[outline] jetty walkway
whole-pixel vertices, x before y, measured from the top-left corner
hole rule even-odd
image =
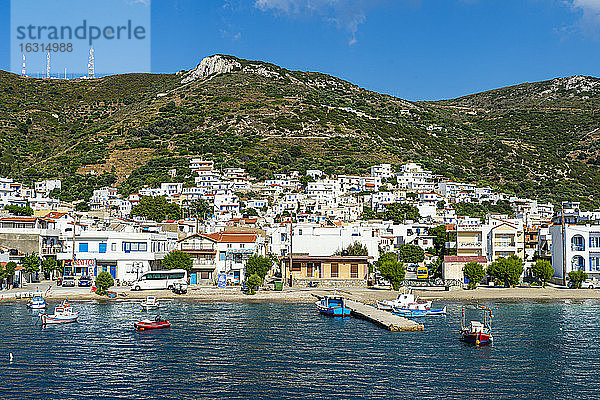
[[[346,306],[351,309],[351,315],[359,319],[362,319],[373,323],[382,328],[393,332],[406,331],[424,331],[424,325],[411,320],[374,307],[355,300],[351,300],[346,297],[345,302]],[[312,293],[314,297],[321,299],[325,293],[321,294]]]
[[[371,322],[378,326],[393,332],[402,331],[424,331],[424,325],[411,320],[374,307],[357,301],[345,299],[346,306],[352,310],[352,315],[357,318],[366,320]]]

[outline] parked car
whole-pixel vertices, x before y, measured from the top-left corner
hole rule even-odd
[[[583,288],[595,289],[599,289],[600,287],[600,280],[590,278],[584,281],[581,286]]]
[[[409,272],[416,272],[418,265],[410,265],[406,267],[406,271]]]
[[[81,276],[79,280],[78,286],[83,287],[88,287],[92,285],[92,278],[88,276]]]
[[[75,282],[75,278],[72,276],[64,276],[62,279],[61,287],[74,287],[76,286]]]

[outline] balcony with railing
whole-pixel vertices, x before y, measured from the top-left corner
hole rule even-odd
[[[459,242],[458,245],[459,248],[481,248],[482,246],[482,242],[480,241],[478,242]]]
[[[213,245],[209,244],[204,244],[198,245],[200,244],[186,243],[182,243],[181,246],[181,250],[184,251],[196,251],[200,252],[203,251],[210,252],[215,251],[215,249]]]
[[[201,259],[195,258],[197,259],[193,259],[193,264],[192,268],[195,269],[204,269],[202,270],[211,269],[215,269],[216,267],[216,263],[215,259],[199,258]]]
[[[494,243],[494,247],[498,249],[513,249],[516,247],[516,243],[513,241],[495,241]]]
[[[61,252],[62,250],[62,246],[58,245],[43,245],[41,249],[41,254],[44,255],[56,255],[56,254]]]

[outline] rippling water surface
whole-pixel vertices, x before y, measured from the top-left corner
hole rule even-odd
[[[35,312],[28,311],[24,305],[4,303],[0,307],[0,399],[150,399],[169,398],[192,399],[216,398],[234,399],[261,398],[265,399],[466,398],[505,399],[510,398],[600,398],[600,303],[592,301],[536,303],[485,303],[495,308],[493,348],[474,348],[456,340],[461,304],[448,302],[448,316],[424,319],[425,333],[389,333],[367,322],[355,319],[337,320],[317,314],[311,305],[231,303],[194,303],[173,301],[159,311],[174,324],[170,329],[135,333],[132,322],[145,316],[134,303],[73,302],[80,315],[80,323],[42,328],[36,324]],[[9,352],[15,356],[9,364]]]

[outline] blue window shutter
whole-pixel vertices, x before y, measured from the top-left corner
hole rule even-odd
[[[107,244],[105,243],[100,243],[99,246],[99,253],[106,253],[107,249]]]
[[[79,252],[88,252],[88,243],[79,243]]]

